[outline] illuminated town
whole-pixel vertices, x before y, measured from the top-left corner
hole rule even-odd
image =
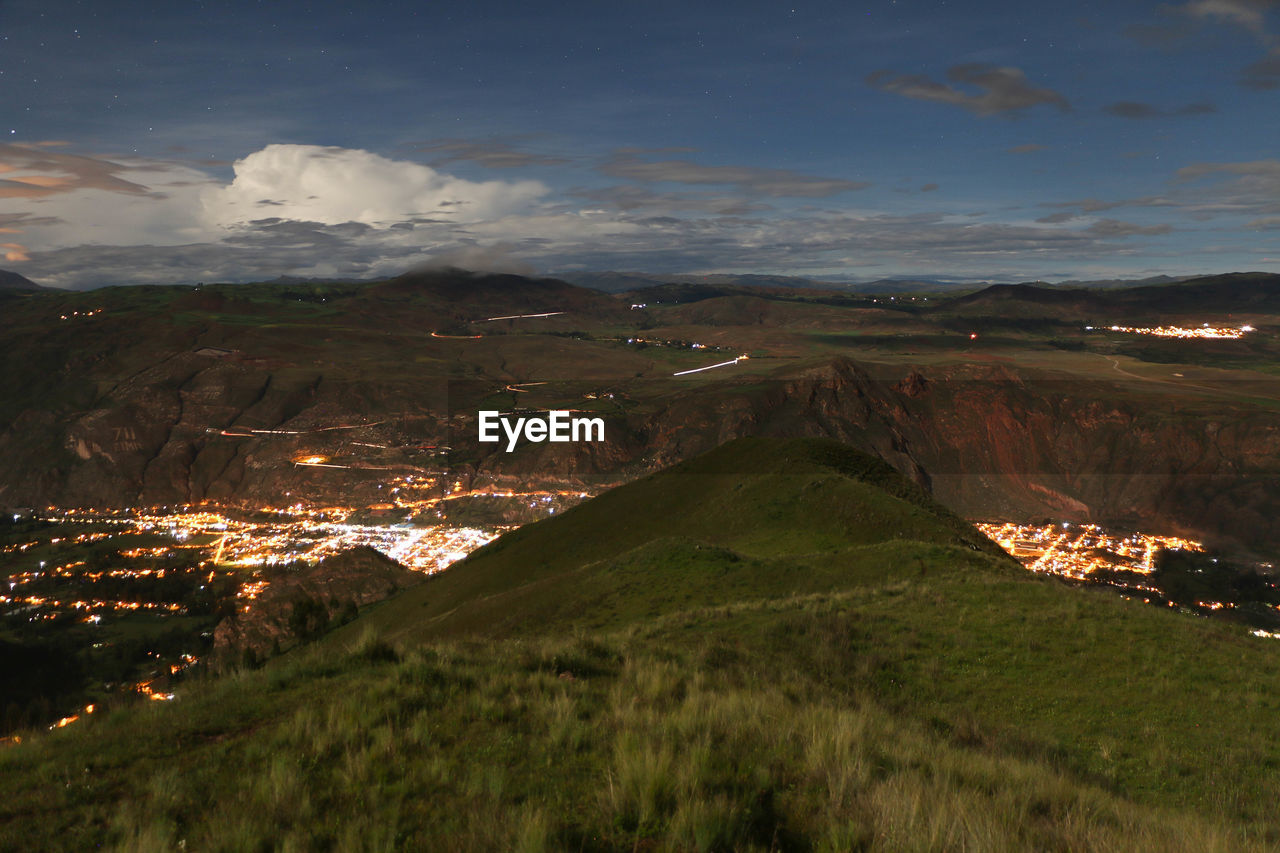
[[[1256,331],[1254,327],[1247,325],[1238,328],[1215,326],[1206,323],[1199,327],[1164,326],[1154,327],[1135,327],[1112,325],[1104,329],[1114,332],[1170,338],[1193,339],[1238,339],[1249,333]],[[1086,326],[1086,331],[1097,331],[1100,327]]]
[[[311,564],[355,548],[370,547],[413,571],[435,573],[521,523],[554,514],[590,496],[580,491],[465,490],[462,483],[406,475],[386,481],[387,501],[370,506],[190,506],[131,509],[62,509],[54,507],[14,517],[14,523],[29,522],[40,535],[25,532],[0,546],[6,565],[6,583],[0,587],[0,615],[35,631],[62,625],[90,633],[85,641],[103,652],[131,626],[162,625],[184,618],[206,618],[227,601],[241,616],[254,608],[276,573],[299,563]],[[182,647],[147,651],[133,680],[113,688],[158,701],[174,699],[173,682],[199,663],[206,644],[192,634]],[[52,723],[51,728],[65,727],[95,710],[96,700]],[[298,464],[324,464],[322,456],[300,460]]]
[[[445,496],[419,498],[414,492],[436,489],[435,483],[407,477],[392,481],[388,502],[363,508],[310,506],[299,503],[287,507],[227,508],[208,506],[133,510],[47,509],[40,517],[54,523],[111,524],[121,529],[118,534],[104,532],[82,533],[64,540],[75,543],[90,542],[122,534],[163,534],[173,543],[160,547],[121,550],[120,557],[161,558],[179,551],[198,551],[208,558],[201,565],[248,568],[302,562],[312,563],[357,547],[371,547],[410,569],[430,574],[446,567],[515,525],[464,526],[445,522],[440,507],[447,502],[481,498],[496,498],[519,502],[535,513],[548,515],[589,495],[584,492],[519,492],[508,490],[463,492],[459,483]],[[10,587],[43,574],[72,574],[77,565],[68,564],[10,575]],[[108,575],[136,577],[153,571],[120,569]],[[319,465],[324,457],[307,457],[298,464]],[[36,542],[6,547],[6,551],[24,551]],[[56,536],[48,542],[55,545],[65,539]],[[368,517],[382,517],[380,524]]]
[[[997,522],[979,523],[974,525],[1031,571],[1074,581],[1096,583],[1113,586],[1134,597],[1141,596],[1145,602],[1186,609],[1201,615],[1233,610],[1238,606],[1233,600],[1219,600],[1211,594],[1185,598],[1174,596],[1160,584],[1157,574],[1157,559],[1162,552],[1187,552],[1205,554],[1203,543],[1178,536],[1141,533],[1119,534],[1093,524],[1079,524],[1067,522],[1030,525]],[[1274,565],[1261,562],[1253,568],[1270,576]],[[1271,603],[1263,606],[1274,620],[1280,605]],[[1280,632],[1253,631],[1255,636],[1280,637]],[[1272,593],[1277,588],[1272,580],[1260,580]],[[1215,566],[1219,559],[1205,556]]]
[[[127,510],[56,509],[51,507],[30,516],[43,535],[20,534],[0,548],[8,563],[7,588],[0,587],[0,614],[32,627],[65,624],[87,632],[94,649],[108,646],[133,624],[170,624],[169,620],[206,616],[224,605],[242,616],[257,608],[275,573],[301,563],[311,564],[354,548],[370,547],[412,570],[430,574],[443,569],[522,522],[548,516],[589,496],[585,493],[564,491],[465,490],[462,483],[422,477],[401,477],[386,481],[387,502],[363,507],[295,505],[230,507],[207,505]],[[1203,544],[1179,536],[1113,532],[1096,525],[1065,522],[1031,525],[996,522],[975,525],[1030,570],[1075,581],[1101,582],[1153,603],[1177,606],[1157,586],[1156,561],[1162,551],[1204,552]],[[163,702],[175,698],[175,684],[204,657],[209,646],[192,635],[179,646],[143,646],[132,677],[113,689]],[[96,693],[75,713],[66,713],[49,727],[62,728],[101,707]],[[1233,608],[1231,601],[1199,600],[1185,602],[1202,613]],[[318,458],[306,458],[300,464],[322,464]],[[1264,631],[1257,636],[1280,636]]]
[[[1161,550],[1204,551],[1203,545],[1195,541],[1174,536],[1163,536],[1141,533],[1122,535],[1109,532],[1097,525],[1063,522],[1058,524],[1024,525],[1009,523],[975,523],[977,528],[1032,571],[1056,575],[1074,580],[1088,580],[1090,574],[1099,570],[1123,570],[1148,575],[1153,572],[1156,555]]]

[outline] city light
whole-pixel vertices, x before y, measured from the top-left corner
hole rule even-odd
[[[1114,332],[1170,338],[1193,339],[1238,339],[1257,330],[1252,325],[1245,325],[1239,328],[1215,326],[1206,323],[1199,327],[1163,326],[1153,327],[1135,327],[1115,325],[1110,326],[1105,329]],[[1097,331],[1098,327],[1086,326],[1085,331]]]
[[[40,560],[38,567],[9,573],[6,594],[0,594],[0,604],[9,612],[27,611],[29,621],[51,621],[70,617],[88,625],[100,625],[103,614],[137,612],[180,615],[187,612],[181,603],[95,596],[36,594],[22,588],[42,578],[64,578],[85,581],[164,579],[167,572],[199,572],[205,583],[213,583],[217,572],[243,570],[235,597],[242,612],[250,609],[268,585],[259,569],[296,563],[312,564],[356,548],[369,547],[411,570],[431,574],[453,564],[516,525],[509,524],[459,525],[446,520],[445,504],[472,498],[504,498],[539,516],[554,513],[553,501],[571,505],[590,495],[577,491],[465,490],[461,482],[443,483],[432,477],[407,476],[388,479],[389,502],[363,507],[290,505],[250,507],[159,507],[119,510],[50,507],[40,516],[47,523],[110,525],[114,530],[76,533],[5,546],[5,553],[20,554],[42,545],[79,545],[116,537],[162,535],[170,542],[119,549],[122,565],[90,569],[82,559],[52,565]],[[168,568],[153,563],[172,559],[175,566],[189,563],[194,554],[198,567]],[[321,464],[328,457],[314,455],[298,458],[298,464]]]
[[[1056,575],[1074,580],[1086,580],[1092,572],[1100,570],[1122,570],[1147,575],[1153,574],[1155,556],[1162,550],[1204,551],[1202,543],[1180,537],[1137,533],[1125,535],[1110,532],[1095,524],[1051,524],[1029,525],[979,522],[974,524],[979,530],[1026,566],[1029,571]]]

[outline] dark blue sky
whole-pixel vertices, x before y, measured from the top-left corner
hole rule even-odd
[[[0,253],[4,266],[54,286],[393,273],[427,261],[550,272],[577,269],[769,272],[867,279],[894,276],[976,279],[1085,278],[1280,268],[1280,5],[1266,0],[1196,0],[1179,3],[844,3],[444,4],[152,3],[0,0]]]

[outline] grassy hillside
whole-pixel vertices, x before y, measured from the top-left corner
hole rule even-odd
[[[604,494],[557,517],[519,529],[472,554],[462,569],[439,574],[415,591],[388,603],[365,622],[398,643],[479,631],[490,637],[518,630],[536,631],[615,627],[683,603],[704,604],[840,588],[864,577],[880,580],[899,566],[926,560],[942,564],[976,551],[1015,566],[995,546],[882,461],[831,441],[751,438],[735,440],[705,455]]]
[[[1270,849],[1280,843],[1275,729],[1280,683],[1273,647],[1230,626],[1191,618],[1025,574],[959,521],[874,460],[825,441],[743,441],[603,496],[550,521],[528,526],[317,643],[257,669],[191,687],[171,705],[121,709],[0,751],[0,848],[248,849],[891,850],[909,849],[1200,850]]]

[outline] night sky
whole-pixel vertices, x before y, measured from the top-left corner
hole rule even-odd
[[[0,0],[0,265],[49,286],[263,280],[281,275],[371,278],[429,263],[542,273],[582,270],[775,273],[862,280],[890,277],[1050,281],[1280,268],[1280,1],[1226,0],[1163,3],[1003,2],[748,3],[501,3],[87,2]]]

